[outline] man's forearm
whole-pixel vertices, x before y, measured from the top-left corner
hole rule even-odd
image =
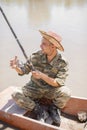
[[[47,75],[43,73],[39,74],[41,75],[41,79],[48,83],[49,84],[54,87],[59,87],[60,86],[56,81],[55,79],[50,77]]]
[[[21,69],[21,67],[20,69],[17,65],[15,68],[15,69],[18,74],[23,74],[23,71]]]

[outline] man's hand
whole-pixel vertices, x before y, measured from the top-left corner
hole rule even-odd
[[[18,63],[18,59],[16,55],[15,58],[10,61],[10,65],[12,69],[16,69]]]
[[[33,71],[31,72],[33,77],[37,79],[40,79],[41,77],[41,72],[39,71]]]
[[[23,74],[23,72],[19,66],[18,65],[19,61],[17,57],[16,55],[14,59],[10,61],[10,64],[11,68],[16,70],[18,72],[16,73]]]

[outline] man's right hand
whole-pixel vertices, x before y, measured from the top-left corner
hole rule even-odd
[[[19,66],[18,67],[19,61],[17,57],[16,55],[14,59],[10,61],[10,64],[11,68],[16,70],[18,72],[16,73],[23,74],[23,72]]]
[[[18,59],[16,55],[15,58],[11,60],[10,61],[10,65],[12,69],[16,69],[18,66],[17,67],[18,63]]]

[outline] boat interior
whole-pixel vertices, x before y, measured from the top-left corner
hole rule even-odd
[[[74,99],[76,98],[71,98],[74,100],[73,107],[71,106],[70,105],[71,102],[72,105],[72,100],[71,100],[70,104],[69,102],[69,107],[68,106],[63,110],[61,112],[61,123],[60,127],[59,127],[54,124],[51,125],[49,121],[49,123],[46,123],[39,121],[36,120],[34,114],[30,112],[18,107],[13,100],[11,96],[11,93],[12,95],[14,89],[13,88],[15,87],[10,87],[0,93],[0,120],[12,125],[21,129],[26,130],[28,129],[26,128],[31,128],[29,129],[33,130],[37,128],[42,130],[87,130],[87,117],[85,121],[81,122],[78,119],[77,114],[78,108],[82,103],[82,105],[81,109],[78,110],[83,110],[87,112],[87,103],[87,99],[84,99],[85,102],[84,102],[81,99],[81,104],[80,102],[79,106],[74,106],[76,105],[78,102]],[[85,104],[86,102],[86,105],[83,106],[83,103]],[[76,103],[75,105],[75,100],[76,102]],[[72,109],[70,108],[72,107]]]

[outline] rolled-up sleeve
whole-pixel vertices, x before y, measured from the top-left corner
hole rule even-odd
[[[64,86],[65,84],[66,77],[68,76],[68,63],[64,62],[66,61],[61,61],[63,62],[60,62],[60,64],[58,68],[58,72],[56,76],[55,81],[59,84],[61,85],[59,86]]]

